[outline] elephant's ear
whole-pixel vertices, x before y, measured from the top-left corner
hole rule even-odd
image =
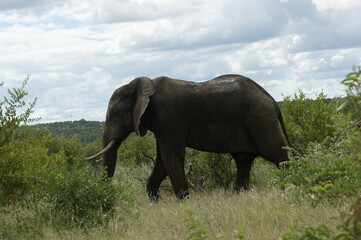
[[[142,77],[137,80],[139,81],[137,85],[135,106],[133,111],[134,127],[135,133],[140,136],[144,136],[146,134],[146,130],[144,130],[140,129],[140,120],[146,109],[150,100],[150,98],[155,92],[153,85],[153,83],[151,79],[144,77]]]

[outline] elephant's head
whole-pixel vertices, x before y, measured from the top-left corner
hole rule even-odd
[[[144,77],[140,77],[114,91],[109,102],[107,111],[103,137],[103,150],[99,153],[87,159],[90,160],[102,156],[103,166],[106,166],[107,177],[112,177],[114,173],[117,155],[117,150],[122,142],[128,137],[131,132],[135,132],[137,135],[144,136],[146,133],[146,129],[142,128],[140,125],[141,118],[147,107],[151,97],[154,93],[153,83],[151,79]]]

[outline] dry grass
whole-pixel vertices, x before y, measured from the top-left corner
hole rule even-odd
[[[57,233],[50,229],[46,233],[45,239],[72,239],[76,240],[87,239],[139,239],[143,240],[174,239],[187,239],[188,235],[183,215],[186,208],[195,213],[197,218],[202,224],[201,228],[207,231],[210,239],[214,239],[218,236],[222,236],[226,239],[232,239],[236,230],[240,229],[244,232],[246,239],[258,240],[271,239],[276,239],[283,233],[289,231],[291,225],[306,226],[324,224],[331,227],[336,224],[331,218],[337,216],[343,211],[347,211],[350,204],[346,203],[341,206],[333,206],[325,203],[314,208],[306,201],[296,201],[277,189],[270,190],[255,190],[237,195],[219,190],[211,193],[194,193],[188,201],[184,202],[178,200],[171,194],[165,195],[159,203],[153,203],[148,200],[145,194],[139,194],[135,208],[136,213],[132,216],[123,216],[120,212],[115,219],[111,221],[107,229],[97,229],[85,233],[79,230],[75,230],[61,234]]]

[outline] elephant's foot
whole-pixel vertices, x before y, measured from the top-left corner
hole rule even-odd
[[[250,188],[245,188],[241,187],[243,188],[234,188],[233,191],[235,194],[239,194],[239,193],[248,191],[249,189]]]
[[[245,192],[249,190],[249,184],[244,184],[240,185],[235,185],[233,189],[234,194],[235,193],[238,194],[241,192]]]
[[[147,186],[147,192],[150,200],[153,201],[158,201],[160,199],[159,192],[159,188],[152,188],[149,186]]]
[[[148,192],[148,196],[149,198],[152,202],[156,202],[161,199],[160,195],[158,194],[156,194]]]
[[[175,191],[175,193],[178,199],[183,200],[185,200],[189,198],[189,194],[188,190],[177,190],[179,191]]]

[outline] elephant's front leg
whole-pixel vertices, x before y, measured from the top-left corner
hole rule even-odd
[[[151,200],[158,200],[159,198],[159,188],[161,183],[166,177],[168,175],[164,165],[163,162],[160,152],[159,148],[157,146],[157,158],[156,158],[152,172],[147,182],[146,188],[147,190],[148,195]]]
[[[171,140],[161,142],[160,148],[163,161],[165,168],[170,178],[174,192],[179,199],[183,199],[189,197],[188,186],[188,182],[186,178],[184,167],[185,150],[185,146],[181,144],[176,144]]]

